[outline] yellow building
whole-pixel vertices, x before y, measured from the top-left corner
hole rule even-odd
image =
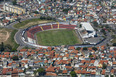
[[[26,9],[18,6],[10,5],[6,3],[4,5],[4,11],[8,11],[14,13],[21,14],[25,14],[26,13]]]

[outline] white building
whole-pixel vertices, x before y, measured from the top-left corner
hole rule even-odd
[[[93,28],[90,23],[86,22],[81,22],[82,27],[85,31],[86,29],[86,34],[83,35],[82,38],[86,38],[93,37],[96,35],[96,32]]]

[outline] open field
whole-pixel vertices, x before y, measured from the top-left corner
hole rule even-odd
[[[53,30],[45,31],[37,33],[37,36],[38,44],[46,46],[53,46],[64,45],[68,45],[81,44],[81,42],[78,38],[75,31],[73,30],[64,29],[61,29],[57,30]]]
[[[4,28],[0,28],[0,43],[3,42],[4,42],[5,46],[6,44],[10,44],[12,47],[13,48],[17,48],[19,45],[15,42],[14,37],[14,36],[17,31],[17,30],[8,29]]]
[[[14,26],[15,28],[19,28],[23,29],[31,26],[34,25],[45,23],[52,22],[52,20],[42,20],[38,18],[34,19],[31,19],[23,21],[20,23],[15,24]]]

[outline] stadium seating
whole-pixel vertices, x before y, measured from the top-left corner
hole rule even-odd
[[[27,33],[27,37],[34,39],[34,34],[43,30],[40,28],[40,26],[36,26],[26,31]],[[77,26],[75,25],[69,25],[63,24],[59,24],[59,28],[60,28],[73,29]],[[41,26],[43,29],[44,30],[52,29],[51,26],[52,25],[44,25],[46,26]],[[58,28],[58,24],[52,24],[54,30],[55,29],[57,29]]]
[[[42,26],[43,30],[46,30],[51,29],[51,25],[44,25],[46,26]]]

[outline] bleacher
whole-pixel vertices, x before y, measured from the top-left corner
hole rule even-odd
[[[51,25],[44,25],[46,26],[42,26],[43,30],[46,30],[51,29]]]
[[[35,39],[33,34],[28,31],[25,33],[27,33],[27,37],[32,38],[30,39]]]
[[[46,24],[44,27],[44,25],[40,26],[36,26],[26,31],[27,33],[27,37],[34,39],[34,34],[38,32],[45,30],[52,29],[53,26],[53,29],[57,29],[60,28],[58,29],[62,28],[69,29],[73,29],[77,26],[76,25],[72,25],[64,24],[59,24],[59,26],[58,28],[58,24],[52,24],[52,28],[50,24]],[[42,29],[43,29],[44,30],[42,30]]]
[[[52,27],[53,25],[53,29],[54,29],[58,28],[58,24],[53,24]]]

